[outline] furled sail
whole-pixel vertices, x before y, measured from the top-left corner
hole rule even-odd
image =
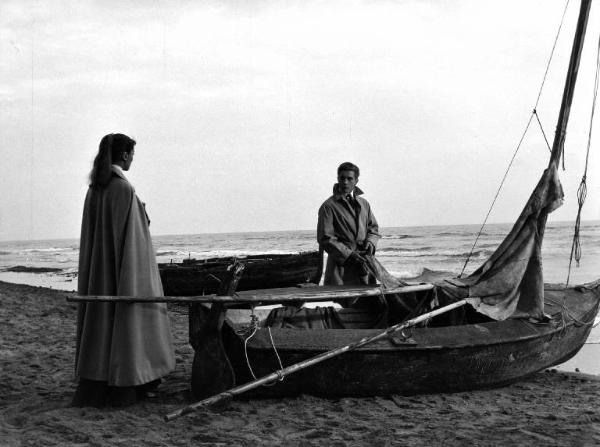
[[[548,214],[560,206],[563,200],[563,191],[558,176],[556,165],[552,163],[542,176],[509,234],[486,262],[468,277],[458,279],[446,280],[438,284],[441,292],[453,298],[473,298],[472,304],[479,312],[497,320],[525,317],[543,318],[543,276],[541,250],[543,235]]]
[[[563,154],[566,131],[591,4],[591,0],[582,0],[563,95],[556,131],[548,167],[545,171],[511,231],[490,258],[478,269],[468,277],[444,281],[439,286],[439,292],[452,300],[460,298],[472,298],[471,303],[478,311],[500,321],[509,318],[530,317],[543,319],[543,278],[541,248],[547,215],[562,204],[563,192],[558,178],[557,167]]]

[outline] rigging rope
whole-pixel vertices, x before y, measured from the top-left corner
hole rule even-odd
[[[568,286],[569,283],[573,258],[575,258],[577,267],[579,267],[581,256],[580,231],[581,211],[587,195],[587,186],[586,182],[588,165],[593,125],[594,114],[595,110],[600,76],[600,38],[599,36],[597,55],[593,97],[587,145],[584,171],[580,185],[577,192],[578,204],[578,210],[575,225],[568,270],[566,283]]]
[[[482,233],[483,229],[499,195],[500,192],[514,161],[526,134],[532,121],[534,114],[532,113],[529,119],[521,138],[505,172],[491,205],[480,228],[469,254],[466,259],[460,274],[458,275],[459,279],[463,274],[468,263],[479,239]]]
[[[548,149],[551,154],[552,151],[550,145],[543,128],[541,121],[540,120],[538,112],[537,114],[537,109],[534,109],[533,112],[536,118],[538,123],[544,139],[547,145]]]
[[[476,237],[475,241],[467,257],[460,273],[457,277],[461,278],[472,255],[497,199],[518,152],[535,114],[547,144],[548,143],[536,110],[541,97],[542,92],[553,57],[558,39],[561,31],[568,6],[570,0],[567,0],[565,6],[548,61],[536,100],[535,104],[529,118],[515,151],[510,161],[498,188],[494,198]]]
[[[570,0],[567,0],[562,15],[560,24],[557,31],[549,59],[546,68],[540,88],[538,94],[534,107],[534,111],[537,108],[547,76],[552,58],[555,50],[559,35],[561,30],[569,3]]]

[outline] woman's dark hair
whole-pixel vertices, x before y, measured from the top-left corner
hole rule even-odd
[[[357,179],[359,177],[360,173],[359,167],[350,162],[345,162],[341,164],[340,164],[337,171],[338,175],[343,171],[354,171]]]
[[[111,166],[114,160],[118,159],[119,155],[124,152],[130,153],[134,148],[136,141],[123,134],[117,133],[115,134],[109,134],[103,137],[100,143],[98,153],[95,157],[92,170],[89,177],[91,187],[104,187],[109,183],[111,176]]]

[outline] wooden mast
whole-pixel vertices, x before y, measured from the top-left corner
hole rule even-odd
[[[578,71],[586,30],[592,0],[581,0],[580,11],[572,49],[568,71],[559,115],[550,159],[549,166],[553,164],[557,166],[563,153],[567,125],[569,117]]]

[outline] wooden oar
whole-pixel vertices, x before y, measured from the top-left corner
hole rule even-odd
[[[274,372],[256,380],[234,388],[198,402],[189,405],[172,413],[165,415],[164,419],[168,422],[180,416],[193,412],[197,409],[202,407],[215,405],[232,398],[237,395],[258,387],[264,384],[269,383],[328,359],[369,344],[384,338],[396,332],[415,325],[428,319],[447,312],[465,305],[469,300],[464,299],[419,316],[405,322],[390,327],[384,331],[376,335],[370,337],[366,337],[356,342],[324,353]]]

